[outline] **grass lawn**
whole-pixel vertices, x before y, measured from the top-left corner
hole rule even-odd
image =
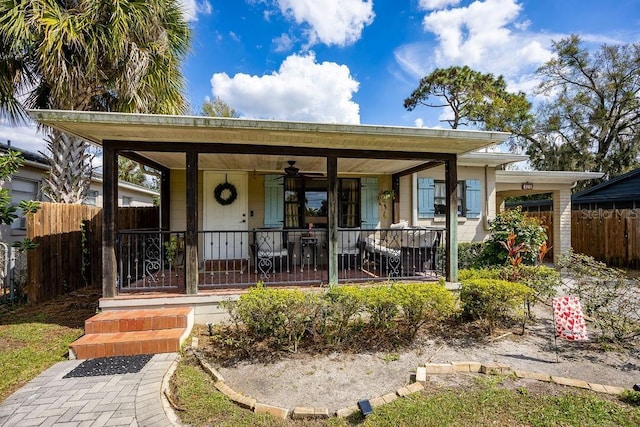
[[[543,426],[640,426],[640,408],[624,404],[616,398],[545,383],[535,383],[535,387],[520,387],[509,377],[479,377],[472,386],[465,387],[426,390],[375,409],[373,415],[365,419],[358,414],[347,419],[334,418],[321,421],[284,421],[265,416],[258,416],[236,405],[214,388],[212,380],[198,366],[184,358],[176,372],[173,384],[177,402],[184,410],[179,413],[183,422],[196,426],[212,425],[221,426],[348,426],[352,425],[373,426]]]
[[[39,305],[23,306],[0,306],[0,365],[2,373],[0,377],[0,401],[5,400],[9,395],[52,365],[67,358],[68,344],[82,335],[84,321],[94,314],[100,291],[92,290],[83,290]]]

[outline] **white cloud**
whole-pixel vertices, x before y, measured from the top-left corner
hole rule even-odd
[[[414,120],[414,125],[419,128],[423,128],[424,126],[424,120],[422,118],[418,118]]]
[[[285,52],[290,51],[295,41],[295,40],[291,38],[288,34],[284,33],[280,36],[273,39],[274,48],[276,52]]]
[[[179,0],[181,8],[182,8],[184,17],[187,22],[197,21],[199,15],[208,15],[212,13],[212,7],[209,1],[205,0],[201,1],[193,0]]]
[[[319,43],[323,43],[327,45],[348,46],[359,40],[364,27],[372,23],[375,17],[372,0],[326,0],[322,1],[312,0],[276,0],[279,8],[283,15],[306,27],[305,32],[309,46]]]
[[[451,5],[457,5],[461,0],[419,0],[419,8],[423,10],[432,10],[443,9]]]
[[[441,68],[453,65],[467,65],[476,70],[505,76],[511,90],[532,86],[521,80],[523,75],[530,76],[535,69],[552,57],[551,41],[562,37],[556,34],[525,32],[530,23],[526,21],[516,21],[523,7],[516,0],[476,0],[467,6],[450,8],[426,13],[422,24],[425,32],[435,34],[436,45],[430,42],[422,42],[404,45],[396,49],[394,53],[397,63],[416,80],[426,75],[436,67]],[[429,2],[422,0],[421,5]]]
[[[240,73],[232,77],[224,73],[215,73],[211,80],[213,94],[219,97],[247,117],[269,119],[359,124],[359,105],[352,100],[352,96],[358,89],[359,83],[353,79],[347,66],[331,62],[316,63],[315,54],[312,52],[304,56],[294,54],[285,59],[278,70],[268,75],[259,76]]]
[[[45,152],[46,144],[41,133],[39,133],[35,124],[31,123],[16,125],[10,125],[8,121],[5,119],[0,118],[0,142],[7,144],[7,140],[11,141],[11,146],[36,153],[41,152]]]
[[[514,27],[518,29],[518,30],[525,31],[531,26],[532,22],[529,20],[524,20],[526,21],[518,22],[514,23]]]

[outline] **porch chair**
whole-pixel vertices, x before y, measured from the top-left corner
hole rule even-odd
[[[260,229],[254,230],[253,237],[253,241],[250,245],[254,261],[254,271],[262,277],[267,277],[271,274],[277,271],[290,273],[291,269],[291,259],[295,244],[296,243],[288,241],[288,233],[280,229]]]
[[[361,262],[363,243],[360,238],[360,228],[338,228],[338,250],[339,264],[343,268],[349,269],[358,268]]]

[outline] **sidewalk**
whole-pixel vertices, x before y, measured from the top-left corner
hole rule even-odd
[[[62,378],[81,364],[83,360],[61,362],[50,368],[28,383],[0,404],[0,426],[171,426],[175,425],[165,413],[162,395],[162,383],[164,377],[178,357],[177,353],[155,354],[139,372],[101,376],[87,376],[71,378]]]

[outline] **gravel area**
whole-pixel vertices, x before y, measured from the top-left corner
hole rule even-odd
[[[327,408],[331,411],[354,405],[359,399],[367,399],[393,392],[398,388],[411,382],[411,376],[419,366],[429,363],[442,363],[454,361],[474,361],[484,363],[499,362],[517,369],[583,380],[594,383],[630,388],[636,383],[640,383],[640,353],[624,350],[604,351],[600,345],[587,342],[578,343],[558,340],[555,352],[551,308],[543,306],[536,309],[536,322],[528,326],[524,337],[514,332],[481,341],[459,338],[446,340],[425,338],[400,353],[334,354],[318,356],[297,355],[269,364],[243,362],[231,367],[217,367],[229,386],[242,394],[256,398],[259,402],[287,408],[301,406]],[[430,379],[435,385],[464,384],[467,379],[448,376]]]
[[[86,360],[63,377],[64,378],[85,377],[96,376],[119,375],[123,374],[138,373],[147,363],[154,356],[149,354],[144,355],[106,357]]]

